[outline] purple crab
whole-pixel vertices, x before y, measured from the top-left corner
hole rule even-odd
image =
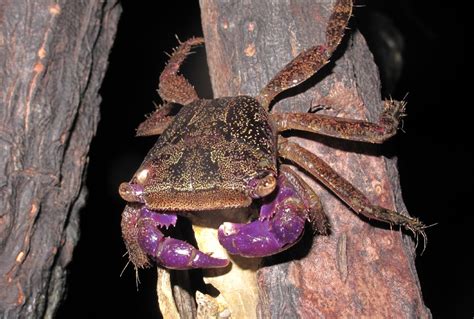
[[[327,234],[328,223],[317,194],[287,165],[279,165],[278,156],[301,167],[328,188],[356,212],[370,218],[402,226],[417,232],[423,232],[424,225],[418,220],[381,207],[372,205],[366,197],[319,158],[307,150],[279,135],[284,130],[301,130],[346,139],[372,143],[381,143],[396,133],[400,118],[403,114],[404,102],[385,101],[385,108],[377,123],[334,117],[312,113],[270,113],[270,103],[278,94],[305,81],[326,64],[342,38],[352,10],[352,1],[340,0],[336,3],[326,31],[326,43],[309,48],[289,63],[254,97],[246,96],[226,97],[208,100],[199,99],[193,87],[179,72],[180,66],[193,46],[204,44],[203,38],[193,38],[181,43],[173,53],[161,75],[158,92],[165,103],[140,125],[137,131],[138,136],[161,135],[129,183],[121,183],[119,191],[122,198],[128,202],[122,217],[122,233],[131,260],[137,268],[148,266],[151,259],[166,268],[179,269],[225,267],[230,262],[200,251],[187,242],[165,236],[161,229],[177,225],[179,212],[201,213],[205,211],[249,206],[255,199],[261,202],[259,218],[246,224],[223,222],[218,231],[219,240],[229,253],[250,257],[260,257],[276,254],[296,244],[303,234],[306,221],[310,222],[315,232]],[[176,104],[183,105],[176,115],[171,115]]]

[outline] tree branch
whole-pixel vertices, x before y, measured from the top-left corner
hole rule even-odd
[[[331,236],[313,238],[308,232],[302,242],[285,253],[266,260],[266,266],[258,270],[259,300],[256,315],[262,318],[299,317],[303,318],[326,317],[430,317],[430,311],[424,306],[414,263],[415,254],[412,240],[398,231],[392,231],[383,225],[371,223],[357,216],[337,198],[309,177],[301,173],[303,177],[320,195],[331,223]],[[263,2],[258,0],[242,2],[223,2],[212,0],[201,0],[202,20],[209,66],[215,97],[245,94],[254,96],[274,74],[301,51],[317,43],[323,43],[326,24],[334,1]],[[321,112],[333,115],[375,121],[382,108],[378,71],[362,36],[356,30],[348,32],[342,44],[332,58],[332,62],[319,73],[301,86],[285,94],[273,107],[273,111],[296,111],[307,112],[311,107],[322,105],[333,108]],[[371,199],[376,204],[399,211],[406,211],[401,196],[395,160],[384,158],[379,148],[317,136],[300,134],[292,139],[321,157]]]
[[[120,12],[120,8],[115,1],[105,1],[79,2],[71,0],[50,1],[40,0],[26,2],[1,0],[0,5],[1,32],[0,37],[0,62],[2,69],[0,79],[0,148],[2,152],[0,159],[0,283],[0,311],[6,318],[53,317],[65,290],[66,267],[71,259],[73,250],[79,235],[79,211],[85,201],[86,192],[83,183],[89,145],[98,124],[100,99],[98,92],[104,75]]]

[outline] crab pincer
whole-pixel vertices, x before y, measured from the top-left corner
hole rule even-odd
[[[220,226],[218,233],[218,237],[221,244],[226,248],[229,253],[241,255],[247,257],[260,257],[272,255],[279,252],[287,249],[299,241],[304,231],[305,221],[308,219],[310,207],[305,199],[297,191],[295,186],[288,177],[289,171],[281,171],[278,180],[278,185],[274,195],[270,197],[270,201],[261,206],[259,219],[246,224],[239,224],[226,222]]]
[[[230,262],[226,259],[216,258],[197,249],[184,241],[165,236],[160,230],[160,228],[167,228],[176,224],[178,217],[174,214],[160,213],[148,209],[141,203],[134,202],[127,205],[124,211],[121,225],[125,243],[129,252],[129,256],[134,265],[139,268],[148,266],[150,258],[166,268],[173,269],[212,268],[225,267]]]

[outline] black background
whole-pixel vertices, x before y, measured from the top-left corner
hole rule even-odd
[[[404,122],[405,133],[399,134],[391,144],[398,159],[404,199],[410,212],[428,224],[439,223],[427,231],[429,239],[428,247],[423,255],[417,257],[417,265],[425,301],[435,318],[465,318],[474,316],[473,306],[474,296],[471,229],[474,219],[468,200],[473,197],[472,147],[468,147],[468,133],[473,127],[467,88],[461,79],[467,73],[464,58],[465,15],[452,3],[437,1],[368,1],[366,7],[358,8],[356,12],[374,9],[390,18],[404,37],[406,47],[404,53],[405,63],[401,79],[392,95],[399,100],[408,92],[408,116]],[[110,64],[102,89],[101,121],[91,149],[87,183],[89,191],[87,207],[81,213],[81,238],[70,267],[68,296],[59,313],[59,318],[93,318],[104,317],[157,318],[156,310],[155,273],[154,269],[140,272],[141,283],[137,292],[133,267],[127,268],[121,278],[120,273],[127,260],[120,233],[120,214],[124,205],[117,193],[118,184],[129,179],[153,143],[154,138],[134,138],[135,127],[154,109],[152,101],[160,101],[155,91],[160,73],[166,60],[165,52],[176,46],[175,34],[182,39],[202,34],[198,1],[142,1],[122,0],[123,11],[115,44],[110,57]],[[196,87],[201,97],[211,97],[203,50],[199,50],[186,65],[184,72]],[[191,65],[198,65],[205,68],[192,72],[185,70]]]

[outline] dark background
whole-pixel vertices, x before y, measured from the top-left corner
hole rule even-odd
[[[425,301],[435,318],[465,318],[474,316],[472,304],[474,297],[471,227],[474,219],[468,200],[473,197],[472,147],[468,147],[468,132],[473,125],[469,113],[470,103],[463,98],[469,94],[461,78],[466,69],[464,59],[464,27],[465,15],[454,4],[438,1],[379,1],[367,1],[367,5],[356,9],[356,21],[367,36],[374,36],[370,32],[384,26],[370,25],[374,14],[389,18],[404,40],[404,64],[399,80],[390,92],[395,99],[402,99],[408,91],[408,116],[404,122],[404,133],[400,133],[391,144],[399,162],[403,196],[410,212],[429,224],[439,223],[427,230],[429,241],[427,249],[422,256],[417,256],[417,265]],[[119,183],[130,178],[153,143],[154,138],[134,138],[135,128],[154,107],[152,101],[160,102],[155,91],[160,73],[166,60],[166,55],[176,44],[175,34],[182,39],[201,34],[199,9],[197,1],[147,1],[122,0],[123,11],[115,44],[110,57],[110,65],[101,92],[103,97],[101,122],[91,148],[87,182],[89,193],[88,206],[82,211],[81,224],[82,234],[70,268],[68,296],[59,313],[59,318],[92,318],[105,317],[156,318],[155,269],[141,271],[138,292],[135,283],[135,274],[131,266],[119,277],[127,260],[120,233],[120,214],[125,204],[116,193]],[[184,70],[202,97],[211,97],[203,50],[199,50],[187,64],[201,67],[193,72]],[[372,49],[377,49],[377,38],[369,40]]]

